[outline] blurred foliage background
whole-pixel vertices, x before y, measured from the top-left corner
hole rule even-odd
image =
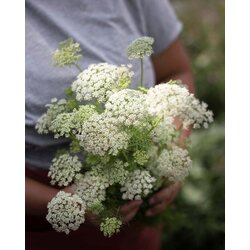
[[[191,153],[193,161],[193,168],[190,175],[173,205],[168,208],[164,216],[166,221],[163,238],[162,249],[173,250],[181,250],[179,249],[192,250],[200,249],[219,250],[224,249],[224,204],[225,200],[224,177],[224,119],[225,115],[224,104],[224,90],[225,86],[224,81],[225,68],[224,59],[224,16],[225,4],[223,0],[191,0],[187,1],[181,0],[172,0],[172,3],[177,13],[183,24],[182,40],[186,47],[191,59],[194,73],[196,89],[196,95],[202,100],[208,103],[215,115],[215,123],[208,129],[195,132],[191,135],[192,143]]]

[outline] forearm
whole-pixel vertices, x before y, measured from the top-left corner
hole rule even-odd
[[[192,70],[187,70],[185,71],[177,72],[173,74],[166,76],[166,80],[165,78],[166,81],[173,79],[171,80],[179,80],[188,87],[189,92],[193,93],[195,92],[194,81],[191,71]]]
[[[25,201],[26,213],[32,215],[45,215],[47,212],[47,205],[50,200],[57,194],[58,190],[54,188],[48,186],[34,180],[26,176],[25,181]]]

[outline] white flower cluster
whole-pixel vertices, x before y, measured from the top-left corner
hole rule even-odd
[[[129,164],[127,162],[125,163],[120,160],[116,160],[115,163],[109,166],[105,166],[99,165],[93,167],[91,172],[95,175],[100,177],[104,182],[109,184],[109,186],[114,185],[112,184],[118,183],[122,185],[125,183],[127,177],[129,172],[125,169],[127,168]]]
[[[189,105],[186,109],[182,116],[179,117],[182,119],[183,119],[183,126],[186,127],[193,125],[193,128],[196,129],[201,128],[202,125],[204,128],[208,128],[209,124],[213,122],[213,112],[207,109],[208,105],[206,103],[202,102],[201,102],[197,99],[191,94],[189,97]]]
[[[95,109],[95,106],[91,105],[80,105],[79,109],[74,109],[73,112],[69,113],[62,113],[57,115],[55,119],[51,122],[50,131],[54,132],[54,138],[58,138],[61,136],[69,137],[71,134],[75,134],[80,132],[82,127],[82,125],[88,118],[94,114],[98,114],[97,113]]]
[[[184,129],[189,127],[187,126],[194,124],[194,128],[196,128],[202,124],[206,127],[213,121],[212,115],[213,116],[212,112],[207,110],[206,104],[200,103],[193,95],[189,93],[188,89],[182,86],[175,84],[174,80],[164,84],[160,84],[148,90],[147,95],[146,101],[148,108],[149,112],[152,116],[169,117],[178,117],[182,120]]]
[[[85,121],[89,119],[92,115],[97,114],[97,113],[96,109],[94,105],[80,105],[78,109],[73,111],[72,119],[71,121],[74,127],[74,129],[73,133],[75,133],[75,134],[80,132],[83,124]]]
[[[143,120],[144,121],[147,117],[147,112],[145,100],[146,99],[146,95],[139,91],[130,89],[124,89],[110,96],[110,97],[105,105],[107,115],[111,117],[115,118],[114,121],[116,124],[121,124],[127,126],[139,126]]]
[[[134,72],[130,71],[131,65],[126,66],[124,65],[118,66],[112,65],[105,63],[101,63],[99,64],[91,64],[88,68],[78,75],[77,80],[73,82],[72,86],[72,90],[76,93],[76,100],[81,101],[86,100],[84,101],[96,100],[101,103],[106,102],[110,95],[122,89],[126,88],[130,83]]]
[[[106,236],[110,237],[114,234],[120,232],[120,229],[122,225],[122,221],[115,217],[110,217],[112,218],[106,218],[105,221],[100,224],[100,231],[102,231],[105,237]]]
[[[150,157],[149,156],[147,152],[142,150],[138,150],[136,151],[135,151],[133,155],[134,159],[134,161],[138,164],[142,166],[146,164],[148,161]]]
[[[106,193],[105,189],[109,186],[109,184],[106,180],[101,178],[97,175],[95,173],[94,175],[92,171],[88,171],[90,172],[87,172],[79,178],[76,181],[74,186],[75,192],[85,203],[87,207],[90,207],[97,202],[101,202],[105,200]]]
[[[60,99],[58,102],[57,98],[53,98],[51,101],[51,104],[44,105],[49,108],[48,109],[46,113],[41,116],[37,122],[36,127],[35,127],[40,134],[48,134],[51,130],[51,124],[52,122],[57,116],[58,115],[66,111],[66,100],[64,99]]]
[[[157,144],[166,145],[170,145],[175,142],[178,137],[179,134],[175,127],[173,123],[173,118],[171,117],[164,117],[160,122],[151,132],[151,137],[153,142]]]
[[[68,186],[74,179],[78,178],[78,177],[77,173],[80,172],[82,165],[77,156],[72,156],[67,153],[62,155],[57,158],[55,158],[51,161],[53,162],[50,168],[48,175],[51,179],[51,184],[53,185],[58,184],[58,186]]]
[[[121,188],[121,189],[122,194],[123,192],[122,199],[127,200],[139,200],[148,195],[152,189],[153,185],[156,180],[155,178],[150,175],[149,171],[145,170],[140,170],[138,169],[130,173],[125,183]]]
[[[85,206],[83,202],[78,196],[74,194],[75,195],[61,191],[57,193],[57,194],[48,204],[48,213],[46,217],[48,221],[56,231],[61,232],[63,232],[67,234],[72,230],[74,231],[78,229],[81,224],[85,221]]]
[[[154,39],[152,37],[148,37],[146,35],[145,37],[141,37],[135,40],[128,46],[127,50],[127,54],[129,59],[136,59],[141,58],[141,59],[146,56],[150,56],[153,52],[152,45],[154,43]]]
[[[81,133],[77,134],[77,138],[80,142],[80,145],[88,152],[97,155],[104,156],[105,154],[116,155],[118,154],[119,150],[126,149],[128,145],[129,138],[125,131],[121,131],[114,123],[114,119],[110,118],[104,113],[97,115],[93,115],[83,124]]]
[[[74,126],[73,125],[71,121],[72,119],[72,113],[60,113],[62,114],[58,114],[55,119],[51,122],[50,131],[52,131],[54,134],[54,138],[58,138],[61,136],[69,137],[72,130]]]
[[[74,64],[81,58],[81,53],[80,55],[81,49],[79,43],[74,43],[73,39],[68,39],[60,43],[59,48],[55,50],[55,51],[53,54],[53,60],[55,65],[59,67],[70,66]]]
[[[189,156],[188,151],[177,146],[172,146],[174,147],[170,150],[164,149],[159,156],[156,162],[156,167],[152,167],[152,171],[156,176],[169,178],[167,179],[172,182],[180,181],[184,180],[185,177],[187,177],[192,166],[192,162]]]

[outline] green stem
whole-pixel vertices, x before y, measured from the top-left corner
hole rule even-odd
[[[153,129],[157,127],[163,118],[164,117],[159,117],[157,121],[156,120],[155,125],[154,123],[148,133],[150,133]]]
[[[140,59],[141,65],[141,75],[140,86],[143,87],[143,73],[144,75],[143,68],[143,58]]]
[[[123,150],[122,153],[127,162],[129,162],[129,160],[125,152]]]
[[[81,67],[80,68],[79,64],[75,63],[74,65],[75,65],[77,69],[81,72],[83,71]]]

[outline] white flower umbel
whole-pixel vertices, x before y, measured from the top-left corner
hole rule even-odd
[[[146,37],[141,37],[135,40],[128,46],[127,50],[127,54],[129,59],[141,59],[145,57],[145,56],[149,56],[153,53],[152,44],[154,43],[154,39],[151,37],[144,36]]]
[[[74,231],[78,229],[81,224],[85,221],[85,206],[83,202],[80,198],[80,197],[74,194],[66,193],[62,191],[61,191],[57,193],[57,194],[47,205],[48,209],[48,213],[46,217],[47,221],[51,224],[54,229],[59,232],[63,232],[67,234],[72,230]]]
[[[154,116],[165,117],[179,117],[182,121],[184,128],[188,128],[189,125],[194,125],[194,129],[198,127],[198,125],[204,125],[206,128],[213,120],[213,115],[211,111],[207,110],[207,104],[201,104],[193,95],[189,93],[188,89],[182,85],[183,86],[178,85],[176,81],[170,81],[170,82],[157,85],[149,89],[147,93],[147,97],[146,101],[148,108],[150,114]]]
[[[116,124],[121,124],[127,126],[138,126],[149,117],[147,117],[147,112],[145,100],[146,100],[146,95],[141,92],[137,90],[128,89],[124,89],[110,96],[110,97],[105,105],[107,115],[111,117],[115,118],[114,121]]]
[[[147,152],[143,150],[138,150],[136,151],[135,151],[133,155],[134,159],[134,161],[138,164],[142,166],[146,164],[148,161],[150,157],[149,156]]]
[[[55,119],[51,122],[50,131],[54,133],[54,137],[57,138],[58,138],[61,136],[69,137],[74,126],[73,127],[72,118],[72,113],[60,113],[62,114],[58,114]]]
[[[110,237],[114,234],[120,232],[120,229],[122,225],[122,221],[115,217],[110,217],[112,218],[106,218],[105,221],[100,224],[100,231],[102,231],[105,237],[106,236]]]
[[[116,160],[113,164],[106,166],[98,165],[93,167],[91,172],[95,174],[93,175],[100,176],[100,177],[103,180],[107,180],[104,182],[107,182],[110,186],[116,183],[123,185],[125,182],[129,172],[125,169],[128,167],[128,163],[125,163],[120,160]]]
[[[59,48],[55,50],[55,51],[53,54],[53,59],[55,66],[62,67],[67,66],[76,65],[77,61],[81,58],[81,49],[79,43],[75,43],[71,38],[64,41],[59,44]]]
[[[105,200],[106,192],[105,190],[109,185],[108,181],[95,174],[91,171],[87,172],[83,175],[76,181],[74,186],[75,192],[86,204],[88,208],[90,207],[97,202],[101,202]]]
[[[186,176],[187,177],[192,166],[192,162],[189,156],[188,151],[177,146],[172,146],[174,147],[170,150],[164,149],[159,156],[159,157],[156,162],[156,166],[153,166],[151,170],[156,176],[161,177],[166,177],[169,181],[174,182],[184,180]]]
[[[54,138],[58,138],[61,136],[65,136],[66,138],[73,134],[79,133],[81,130],[83,124],[88,118],[94,114],[97,114],[97,111],[95,110],[95,106],[91,105],[80,105],[79,109],[74,109],[73,112],[69,113],[62,113],[56,116],[56,117],[51,123],[50,129],[54,134]]]
[[[66,153],[52,160],[52,164],[49,171],[48,175],[51,179],[51,184],[53,185],[57,184],[59,186],[68,186],[74,179],[78,177],[77,173],[81,170],[82,165],[77,156],[71,156],[70,154]]]
[[[109,117],[104,113],[97,115],[93,115],[83,124],[81,133],[76,135],[78,140],[80,141],[80,145],[89,153],[102,156],[106,154],[115,155],[119,154],[119,150],[127,149],[129,138],[125,131],[121,131],[114,123],[114,119]]]
[[[122,199],[127,200],[139,200],[148,195],[151,191],[153,187],[153,185],[156,180],[155,178],[150,175],[149,171],[145,170],[140,170],[138,169],[130,173],[125,183],[121,188],[122,195]]]
[[[189,94],[187,88],[183,87],[180,86],[171,82],[163,84],[160,84],[150,88],[147,93],[147,97],[146,101],[148,106],[149,113],[154,116],[167,117],[174,117],[180,115],[187,105],[187,101]]]
[[[80,105],[77,111],[76,108],[73,112],[72,120],[73,128],[74,126],[73,133],[75,134],[80,132],[83,124],[85,121],[89,119],[92,115],[97,114],[97,113],[96,109],[94,105]]]
[[[52,122],[57,116],[58,115],[66,111],[66,100],[64,99],[60,99],[58,102],[56,98],[53,98],[50,104],[44,105],[48,108],[46,113],[41,116],[37,122],[36,126],[35,127],[37,130],[39,134],[48,134],[50,131],[51,133],[51,124]]]
[[[159,123],[151,132],[151,137],[153,142],[157,144],[164,145],[170,145],[175,142],[178,137],[179,134],[175,127],[175,126],[173,123],[173,118],[171,117],[165,117],[167,118],[163,118]]]
[[[96,100],[101,103],[105,103],[111,94],[125,88],[130,84],[133,73],[130,69],[131,65],[125,66],[126,65],[117,66],[105,63],[101,63],[99,64],[91,64],[88,68],[78,75],[77,80],[72,83],[72,90],[75,92],[77,101],[84,101]]]

